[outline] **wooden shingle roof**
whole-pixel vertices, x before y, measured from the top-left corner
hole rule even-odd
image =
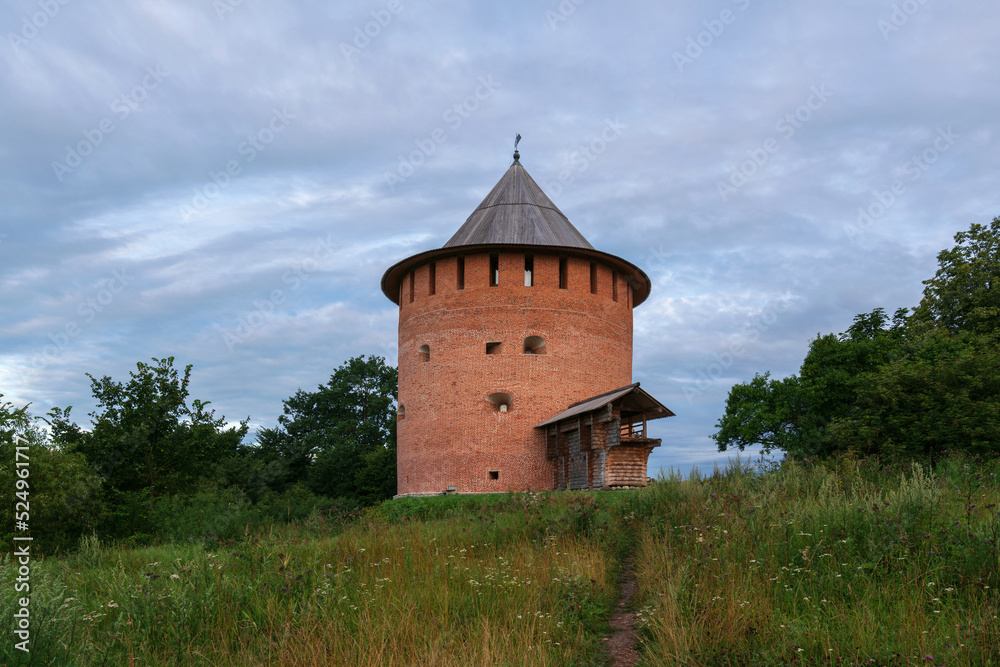
[[[547,196],[516,159],[505,174],[454,235],[444,244],[443,248],[488,244],[540,245],[590,249],[594,248]]]
[[[386,270],[381,281],[382,292],[394,303],[399,303],[401,281],[407,274],[422,264],[454,256],[461,256],[479,252],[495,252],[499,248],[512,252],[523,251],[527,253],[554,252],[603,262],[621,272],[632,288],[632,308],[641,304],[649,295],[651,282],[645,272],[631,262],[594,248],[547,196],[521,165],[515,151],[514,161],[505,174],[454,235],[440,248],[425,251],[399,261]]]
[[[599,409],[617,401],[621,409],[643,414],[648,420],[676,416],[671,410],[640,388],[640,384],[637,382],[626,386],[573,404],[566,410],[550,418],[535,428],[539,428],[554,424],[569,418]]]

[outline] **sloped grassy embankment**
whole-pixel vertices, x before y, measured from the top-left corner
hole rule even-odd
[[[315,516],[303,525],[278,526],[226,544],[199,541],[134,549],[87,541],[71,556],[32,563],[32,664],[257,665],[602,665],[606,659],[602,641],[616,596],[619,564],[632,551],[637,581],[642,664],[1000,664],[1000,571],[997,467],[947,461],[933,474],[920,467],[887,468],[844,460],[826,465],[787,464],[760,472],[738,463],[708,479],[667,477],[643,491],[533,494],[405,499],[386,503],[343,525]],[[0,662],[25,663],[6,626],[0,638]],[[13,567],[4,562],[2,589],[13,592]],[[0,612],[11,618],[11,595],[0,595]]]

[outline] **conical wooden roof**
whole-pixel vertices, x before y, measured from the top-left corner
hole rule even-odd
[[[594,248],[547,196],[516,159],[505,174],[454,235],[444,244],[443,248],[487,244],[506,244],[556,246],[589,249]]]
[[[638,306],[648,297],[651,286],[648,276],[638,267],[626,260],[594,248],[547,196],[521,165],[515,152],[513,164],[455,234],[440,248],[425,251],[401,260],[385,271],[381,283],[382,291],[393,302],[399,304],[400,286],[404,276],[422,264],[454,256],[461,256],[477,252],[496,252],[500,245],[507,252],[524,251],[528,253],[555,252],[561,255],[570,254],[604,262],[622,272],[633,288],[632,307]]]

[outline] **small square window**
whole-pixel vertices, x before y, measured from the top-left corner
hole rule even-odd
[[[497,470],[493,470],[489,471],[489,479],[492,480],[498,480],[499,478],[499,471]]]
[[[500,354],[502,345],[502,342],[486,342],[486,354]]]

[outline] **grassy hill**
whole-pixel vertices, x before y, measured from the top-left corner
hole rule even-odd
[[[826,464],[785,463],[760,471],[738,463],[710,477],[664,478],[642,490],[396,499],[346,520],[315,514],[302,523],[250,530],[239,540],[192,540],[141,548],[100,544],[86,539],[72,556],[34,561],[31,576],[32,664],[243,665],[608,665],[604,647],[622,563],[632,555],[643,665],[923,664],[1000,665],[1000,534],[998,465],[949,460],[933,471],[842,459]],[[26,663],[5,623],[0,640],[0,662]],[[8,555],[1,574],[3,591],[14,591],[14,569]],[[0,595],[0,613],[11,619],[14,600]]]

